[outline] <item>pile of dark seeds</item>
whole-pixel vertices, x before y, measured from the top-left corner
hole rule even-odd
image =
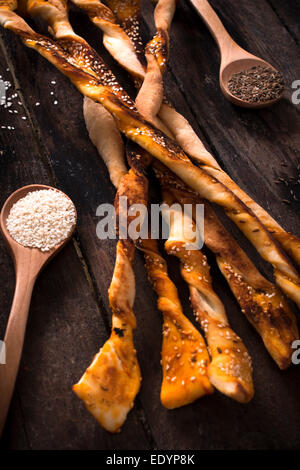
[[[275,99],[280,97],[284,89],[284,80],[282,74],[267,67],[255,66],[251,68],[232,75],[228,83],[228,87],[231,93],[238,98],[248,102],[255,103],[264,102]]]

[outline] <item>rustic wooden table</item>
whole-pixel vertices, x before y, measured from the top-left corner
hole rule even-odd
[[[12,191],[26,184],[39,183],[54,185],[66,192],[76,204],[79,217],[76,237],[44,271],[38,281],[33,296],[22,361],[14,395],[1,447],[13,449],[295,449],[300,447],[300,364],[282,373],[267,354],[259,337],[245,319],[219,273],[213,258],[209,254],[215,286],[224,301],[233,327],[243,338],[253,358],[256,395],[249,405],[240,405],[217,393],[179,410],[168,411],[161,406],[159,398],[161,378],[160,364],[161,318],[156,306],[156,299],[147,280],[141,255],[136,255],[137,293],[135,307],[138,323],[135,340],[143,376],[141,391],[121,433],[111,436],[97,424],[71,390],[99,348],[108,337],[110,318],[107,293],[114,265],[115,241],[100,241],[96,236],[96,207],[103,202],[113,202],[114,192],[105,167],[88,137],[82,114],[82,98],[68,80],[35,52],[25,48],[13,34],[1,30],[0,76],[11,83],[7,96],[14,96],[11,107],[0,106],[0,200],[1,206]],[[218,51],[207,29],[186,0],[180,0],[172,26],[170,64],[165,78],[168,98],[190,121],[199,135],[226,171],[279,221],[288,230],[300,236],[299,214],[300,140],[299,107],[291,102],[292,82],[300,78],[300,4],[299,0],[284,2],[277,0],[215,0],[211,1],[231,34],[243,47],[273,63],[285,76],[287,87],[284,99],[272,108],[253,112],[236,108],[227,102],[218,88]],[[3,337],[14,288],[13,265],[4,243],[0,240],[1,311],[0,338]],[[114,70],[127,90],[132,91],[129,81],[103,49],[100,33],[79,10],[72,10],[71,19],[76,31],[88,39]],[[152,6],[149,0],[143,0],[142,31],[145,42],[153,33]],[[191,318],[186,289],[179,277],[177,263],[172,261],[172,273],[178,284],[187,315]],[[265,271],[265,265],[251,252],[258,266]]]

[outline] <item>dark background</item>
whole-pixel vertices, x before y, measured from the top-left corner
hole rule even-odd
[[[142,256],[137,252],[135,263],[137,292],[134,309],[138,323],[135,340],[143,377],[141,390],[120,434],[110,435],[99,426],[71,390],[109,334],[110,313],[107,295],[115,259],[115,241],[99,241],[96,236],[96,207],[103,202],[113,202],[115,192],[104,165],[88,137],[82,114],[82,97],[68,80],[34,51],[25,48],[12,33],[1,30],[0,45],[0,75],[12,84],[6,95],[18,94],[10,108],[0,107],[0,205],[16,188],[33,183],[42,183],[56,186],[66,192],[76,204],[79,216],[76,237],[42,273],[35,287],[19,375],[1,447],[12,449],[294,449],[300,448],[300,365],[281,372],[266,351],[260,339],[244,317],[217,269],[214,258],[209,255],[215,288],[223,300],[232,326],[243,339],[253,359],[256,394],[250,405],[241,405],[216,392],[187,407],[171,411],[164,409],[159,400],[161,377],[160,359],[161,337],[161,318],[156,306],[156,299],[146,277]],[[180,0],[171,29],[170,63],[165,79],[167,97],[189,121],[225,170],[288,230],[300,236],[299,218],[300,144],[299,107],[291,103],[292,82],[300,78],[300,2],[296,0],[215,0],[211,2],[235,40],[243,47],[269,61],[284,74],[287,87],[284,98],[271,109],[250,111],[234,107],[225,100],[218,86],[219,52],[209,32],[186,0]],[[0,339],[4,334],[14,289],[14,269],[9,253],[0,239]],[[72,9],[71,18],[75,31],[87,39],[105,59],[128,91],[134,91],[127,74],[122,72],[103,49],[100,31],[90,24],[82,11]],[[149,0],[143,0],[142,36],[146,42],[153,33],[152,6]],[[172,278],[176,280],[187,317],[192,318],[187,298],[187,288],[180,279],[176,260],[169,260]],[[239,234],[239,239],[259,267],[269,275],[269,270]]]

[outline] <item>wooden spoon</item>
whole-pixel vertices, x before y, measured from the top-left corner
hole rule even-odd
[[[255,66],[266,67],[278,72],[272,65],[260,58],[248,52],[242,48],[234,41],[226,30],[221,21],[207,0],[190,0],[192,4],[205,22],[217,43],[221,54],[221,61],[219,77],[220,85],[222,91],[225,97],[231,102],[236,105],[247,108],[261,108],[272,105],[280,99],[282,94],[278,97],[274,99],[262,102],[249,102],[241,99],[233,95],[228,88],[228,83],[233,74],[249,69]]]
[[[45,185],[35,184],[22,187],[13,193],[6,201],[2,209],[0,216],[0,227],[5,240],[12,254],[15,266],[16,280],[15,292],[5,335],[4,342],[6,353],[6,364],[0,364],[0,437],[3,430],[11,399],[18,371],[23,345],[26,326],[31,297],[35,282],[41,270],[71,238],[75,230],[76,222],[67,238],[62,241],[49,251],[43,252],[36,248],[25,247],[14,240],[8,231],[6,224],[6,220],[9,214],[11,207],[20,199],[26,196],[28,192],[45,189],[56,189]]]

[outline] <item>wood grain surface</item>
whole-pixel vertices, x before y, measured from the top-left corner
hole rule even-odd
[[[293,366],[285,372],[280,371],[265,350],[260,339],[244,317],[218,270],[213,256],[208,253],[215,288],[223,300],[232,326],[243,339],[253,358],[256,395],[249,405],[239,405],[217,392],[186,407],[171,411],[164,409],[159,400],[161,378],[160,359],[161,337],[161,318],[156,306],[156,299],[147,279],[141,255],[137,254],[135,262],[137,293],[134,308],[138,323],[135,340],[143,376],[142,389],[120,435],[110,435],[97,424],[71,390],[108,336],[110,320],[107,292],[113,271],[116,241],[99,241],[96,235],[96,208],[103,202],[113,202],[114,194],[105,166],[88,137],[82,114],[82,97],[68,80],[35,52],[24,47],[12,33],[2,30],[0,40],[0,76],[12,83],[6,95],[18,94],[10,108],[0,107],[0,205],[15,189],[27,184],[38,183],[54,185],[68,194],[78,210],[78,226],[74,239],[41,274],[34,291],[22,360],[14,396],[1,446],[8,449],[295,449],[300,447],[300,407],[299,402],[300,366]],[[300,168],[300,107],[291,102],[292,82],[300,78],[299,14],[300,2],[296,0],[285,2],[274,0],[216,0],[210,1],[233,38],[244,48],[270,62],[283,73],[287,86],[283,101],[269,109],[254,111],[233,107],[223,96],[218,86],[219,52],[210,34],[187,0],[179,0],[171,31],[170,63],[165,77],[166,93],[169,99],[188,120],[224,169],[286,228],[299,236]],[[133,87],[127,74],[120,69],[103,48],[100,33],[77,8],[71,10],[71,20],[75,31],[87,39],[112,68],[128,92],[133,93]],[[13,264],[1,238],[0,243],[0,339],[4,334],[14,288]],[[180,277],[176,260],[168,259],[172,278],[176,281],[186,314],[192,320],[187,290]],[[143,0],[141,21],[144,42],[154,33],[152,2]],[[239,239],[259,268],[269,275],[270,271],[240,234]],[[34,28],[45,31],[41,24],[32,22]]]

